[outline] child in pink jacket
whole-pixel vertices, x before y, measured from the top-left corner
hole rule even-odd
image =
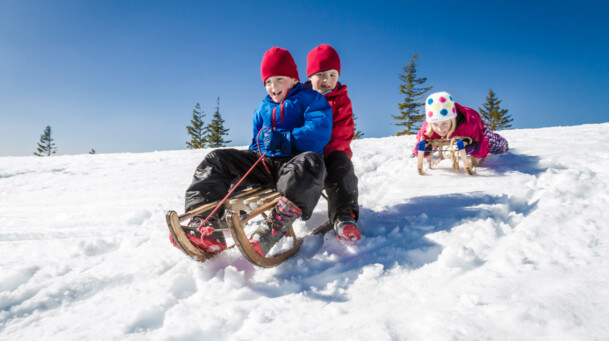
[[[418,155],[418,145],[421,140],[426,140],[440,138],[444,138],[449,139],[456,136],[461,137],[468,137],[472,139],[472,143],[466,147],[467,154],[477,158],[485,158],[489,152],[493,154],[502,154],[507,152],[509,148],[507,140],[498,134],[491,131],[486,125],[478,113],[474,110],[456,103],[450,94],[446,92],[439,92],[433,94],[428,97],[425,103],[426,119],[417,134],[417,142],[414,149],[415,155]],[[427,146],[431,149],[431,144]]]

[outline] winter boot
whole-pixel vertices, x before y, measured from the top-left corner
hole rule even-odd
[[[219,219],[214,213],[214,216],[210,217],[203,227],[199,228],[201,224],[205,219],[206,217],[202,215],[194,216],[190,221],[187,227],[182,227],[189,241],[197,248],[207,253],[215,254],[220,252],[227,248],[226,240],[222,231],[228,228],[226,221],[223,219]],[[207,228],[213,228],[214,231],[209,235],[202,236],[202,232]],[[171,235],[170,236],[170,240],[173,245],[177,247]]]
[[[294,221],[301,216],[302,212],[296,205],[283,196],[279,200],[266,220],[253,234],[250,238],[250,242],[254,248],[260,255],[265,256],[271,249],[285,234]]]
[[[361,235],[358,229],[354,214],[350,212],[338,215],[338,216],[334,222],[334,229],[339,240],[348,241],[357,241],[361,239]]]

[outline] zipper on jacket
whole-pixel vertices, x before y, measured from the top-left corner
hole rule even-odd
[[[283,123],[284,119],[284,114],[283,116],[284,110],[284,103],[288,96],[291,89],[289,89],[284,99],[280,104],[280,122]],[[272,121],[273,129],[276,129],[276,110],[277,106],[276,105],[273,109],[272,114]]]

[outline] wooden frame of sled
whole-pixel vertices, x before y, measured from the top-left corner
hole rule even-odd
[[[267,268],[276,266],[295,254],[299,249],[303,240],[299,240],[290,225],[285,237],[293,238],[293,247],[278,255],[266,257],[259,254],[252,246],[244,229],[247,223],[258,215],[262,215],[266,218],[265,212],[272,210],[281,195],[272,189],[266,188],[249,188],[235,194],[226,201],[224,205],[228,227],[235,244],[228,247],[236,246],[247,260],[258,266]],[[166,215],[167,224],[174,241],[182,251],[196,260],[202,263],[216,254],[207,253],[193,246],[186,236],[181,223],[199,214],[211,213],[221,201],[216,201],[199,207],[181,215],[174,211],[168,211]],[[329,223],[314,229],[313,234],[326,232],[332,227]]]
[[[428,168],[431,169],[441,161],[447,158],[451,159],[453,163],[452,168],[458,171],[459,167],[459,160],[460,158],[466,171],[470,175],[475,175],[475,167],[479,166],[483,159],[478,159],[471,156],[471,163],[464,148],[473,142],[470,137],[454,137],[450,139],[439,139],[421,140],[417,146],[418,154],[417,170],[420,175],[424,175],[423,167],[425,158],[425,149],[429,143],[432,147],[431,154],[427,156]],[[437,157],[435,160],[432,154],[437,153]]]

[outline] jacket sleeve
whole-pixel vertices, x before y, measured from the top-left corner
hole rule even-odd
[[[484,133],[485,125],[478,113],[474,111],[475,115],[471,115],[472,122],[471,123],[471,133],[470,137],[477,143],[479,143],[480,146],[477,152],[471,155],[472,157],[481,158],[486,157],[490,150],[489,144]]]
[[[416,141],[413,151],[416,156],[418,156],[418,148],[419,142],[423,139],[423,135],[426,130],[429,123],[426,121],[425,121],[420,128],[416,136]]]
[[[258,151],[258,147],[257,138],[259,132],[263,125],[263,121],[261,115],[261,105],[259,105],[257,109],[255,111],[253,117],[253,133],[252,142],[249,148],[249,150],[251,150]]]
[[[294,140],[293,145],[297,152],[303,152],[312,151],[323,155],[323,149],[330,139],[332,127],[332,110],[326,99],[319,93],[311,91],[312,99],[304,112],[304,122],[303,126],[292,129],[292,135]]]
[[[339,103],[335,102],[333,113],[332,131],[330,140],[324,149],[324,154],[326,157],[335,151],[344,151],[351,159],[352,153],[350,145],[354,135],[354,124],[351,100],[345,96]]]

